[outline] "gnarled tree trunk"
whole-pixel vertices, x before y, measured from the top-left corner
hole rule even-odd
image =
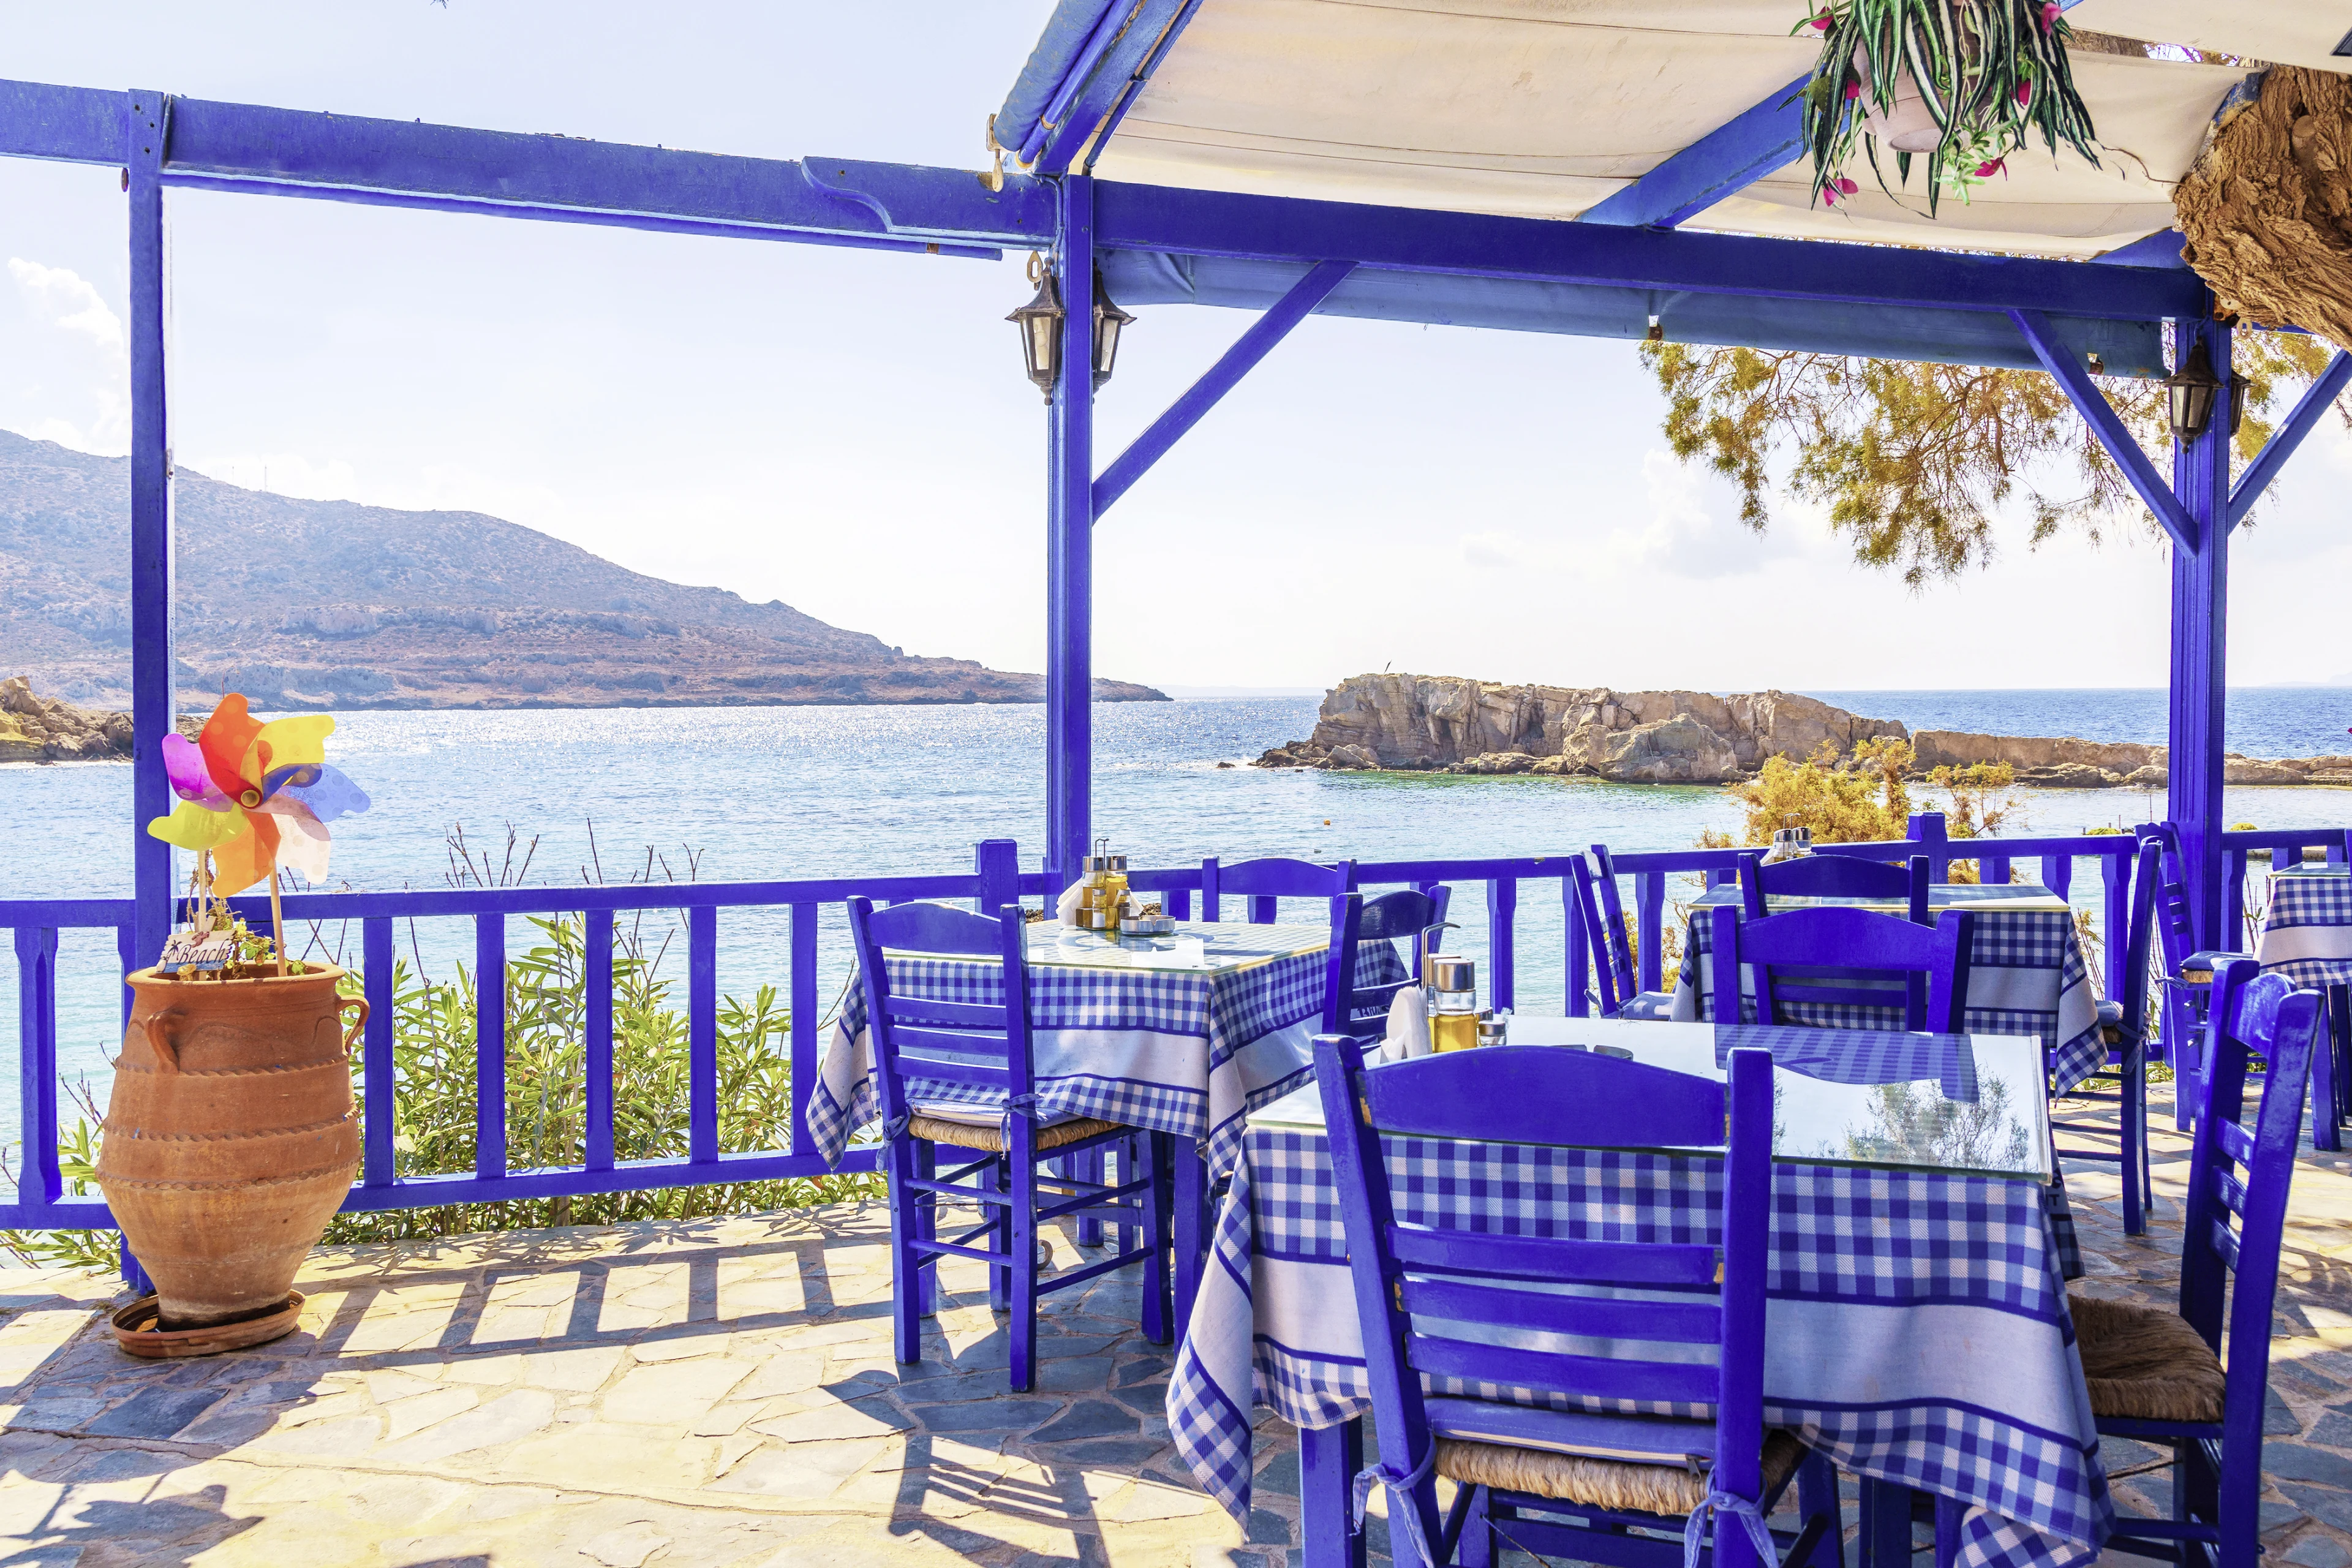
[[[2221,307],[2259,326],[2299,327],[2352,349],[2352,78],[2331,72],[2275,65],[2263,75],[2259,97],[2227,118],[2175,195],[2178,223],[2187,239],[2184,257],[2211,287]]]

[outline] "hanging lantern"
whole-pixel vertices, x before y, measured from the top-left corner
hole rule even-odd
[[[1133,317],[1118,307],[1107,293],[1100,275],[1097,271],[1094,279],[1092,312],[1092,386],[1097,391],[1110,379],[1114,369],[1121,329],[1134,321]]]
[[[2184,443],[2193,441],[2204,433],[2211,420],[2216,395],[2221,384],[2212,367],[2206,345],[2200,336],[2183,357],[2180,365],[2166,382],[2168,423],[2175,438]]]
[[[1061,371],[1062,326],[1066,314],[1052,270],[1041,254],[1032,253],[1028,266],[1028,276],[1037,286],[1036,297],[1004,318],[1020,328],[1027,375],[1050,402]]]

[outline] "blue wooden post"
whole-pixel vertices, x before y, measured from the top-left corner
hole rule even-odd
[[[719,1080],[717,1052],[717,908],[699,904],[688,909],[688,970],[689,1159],[698,1163],[716,1163],[719,1158]]]
[[[981,841],[975,845],[975,872],[982,887],[976,901],[977,912],[993,918],[1003,906],[1020,902],[1018,888],[1019,864],[1016,840],[999,838]]]
[[[2185,355],[2202,331],[2215,371],[2225,379],[2206,432],[2193,442],[2175,444],[2173,487],[2195,528],[2188,546],[2176,542],[2172,551],[2168,752],[2168,816],[2178,831],[2184,877],[2197,939],[2202,947],[2233,950],[2238,942],[2222,923],[2222,792],[2226,677],[2231,332],[2215,322],[2185,318],[2176,321],[2177,353]]]
[[[1050,410],[1047,718],[1047,872],[1055,891],[1076,878],[1091,838],[1092,395],[1093,189],[1090,178],[1072,174],[1060,181],[1060,282],[1066,310],[1060,373]]]
[[[373,1188],[390,1187],[395,1177],[396,1070],[394,1049],[395,997],[393,921],[388,917],[371,917],[362,921],[362,986],[369,1008],[362,1045],[363,1111],[363,1185]]]
[[[170,813],[173,805],[160,745],[173,726],[173,542],[172,457],[165,357],[169,329],[168,237],[162,178],[170,100],[159,92],[131,91],[124,99],[129,216],[129,342],[131,437],[130,458],[131,668],[134,760],[131,829],[134,842],[135,957],[143,964],[158,957],[172,923],[174,881],[171,847],[144,832],[147,821]]]
[[[1914,813],[1907,820],[1906,837],[1927,847],[1931,863],[1931,879],[1939,882],[1949,882],[1951,858],[1945,850],[1948,843],[1947,817],[1939,812]]]

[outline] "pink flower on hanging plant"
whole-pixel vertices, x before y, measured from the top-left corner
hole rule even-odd
[[[1822,193],[1822,198],[1825,204],[1834,205],[1839,196],[1833,184],[1823,186]]]
[[[2029,81],[2020,81],[2016,93],[2016,100],[2021,108],[2030,105],[2032,91],[2032,83]]]
[[[2005,159],[1997,159],[1979,164],[1975,171],[1976,177],[1986,178],[1997,173],[2003,173],[2005,169]]]
[[[1855,181],[1851,178],[1840,177],[1833,182],[1842,195],[1850,195],[1856,194],[1858,186]]]
[[[2045,32],[2052,30],[2063,7],[2054,0],[2047,0],[2042,9],[2042,25]]]
[[[1815,30],[1825,33],[1832,26],[1833,17],[1830,13],[1825,13],[1811,17],[1811,24]]]

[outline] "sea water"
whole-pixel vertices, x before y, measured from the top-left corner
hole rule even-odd
[[[969,871],[978,839],[1013,837],[1031,868],[1044,847],[1044,710],[1024,705],[352,713],[341,716],[329,754],[373,795],[371,811],[336,823],[331,886],[379,890],[520,880],[531,883],[729,881]],[[1613,785],[1593,780],[1268,771],[1245,765],[1264,750],[1311,732],[1313,698],[1097,705],[1094,825],[1140,868],[1276,855],[1322,860],[1566,855],[1600,841],[1623,851],[1689,848],[1705,830],[1737,831],[1742,810],[1721,788]],[[0,766],[0,810],[18,835],[12,897],[124,897],[131,882],[131,768],[117,763]],[[2164,738],[2161,691],[1817,692],[1853,711],[1925,728],[2155,742]],[[110,931],[61,937],[60,1070],[103,1102],[121,1025]],[[2260,757],[2352,751],[2352,690],[2271,688],[2231,694],[2230,747]],[[1515,924],[1519,1008],[1559,1011],[1565,927],[1557,881],[1524,886]],[[2160,793],[2026,791],[2004,831],[2057,834],[2161,816]],[[785,921],[779,912],[720,912],[720,990],[738,994],[785,979]],[[2228,818],[2270,827],[2352,825],[2352,795],[2336,789],[2232,789]],[[403,921],[396,940],[410,966],[446,981],[472,952],[468,921]],[[1462,951],[1484,957],[1486,914],[1481,888],[1458,888],[1452,910]],[[831,1004],[848,964],[838,908],[824,911],[820,988]],[[355,952],[356,931],[297,931],[293,950]],[[15,964],[0,960],[0,1034],[16,1040]],[[509,942],[518,952],[541,939],[527,920],[509,920]],[[16,1139],[16,1096],[0,1097],[0,1144]],[[2097,877],[2079,868],[2077,902],[2095,901]],[[656,913],[645,928],[655,950],[673,918]],[[683,992],[682,940],[665,959]]]

